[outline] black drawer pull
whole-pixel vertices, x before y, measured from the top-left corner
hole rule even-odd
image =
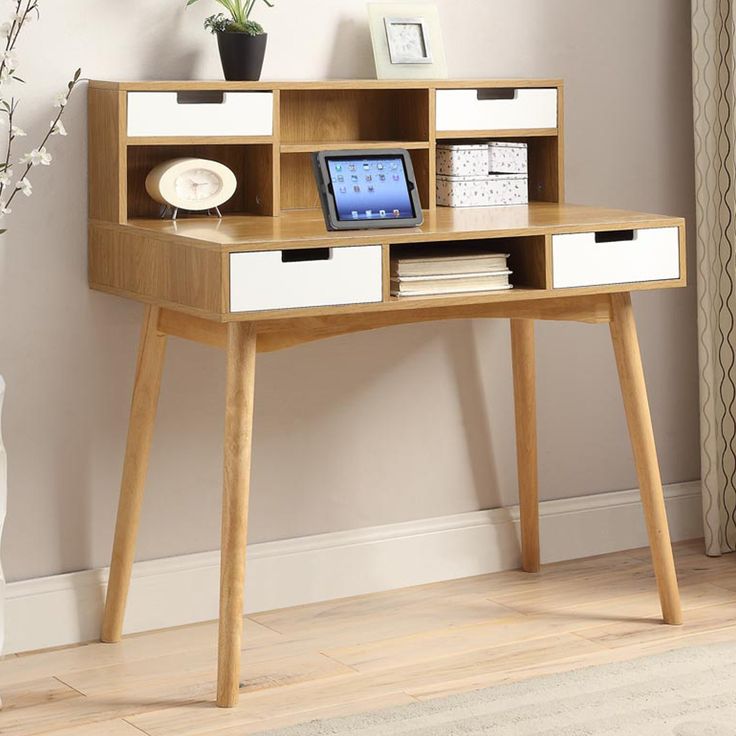
[[[608,243],[626,241],[633,241],[635,238],[635,231],[631,229],[629,230],[621,230],[597,232],[595,234],[595,243]]]
[[[307,248],[305,249],[286,250],[281,252],[281,259],[283,263],[288,263],[329,260],[331,257],[331,248]]]
[[[479,101],[494,100],[509,100],[516,99],[517,95],[517,90],[514,88],[485,88],[477,90],[477,98]]]
[[[194,91],[183,91],[177,92],[177,103],[183,105],[210,104],[224,104],[225,92],[216,90],[196,90]]]

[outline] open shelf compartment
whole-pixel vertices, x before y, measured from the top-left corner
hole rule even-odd
[[[386,268],[389,280],[394,272],[393,264],[396,259],[412,257],[440,258],[462,253],[481,256],[495,254],[508,254],[507,266],[511,273],[509,281],[514,290],[543,290],[549,288],[548,249],[545,235],[510,238],[499,238],[469,241],[465,240],[415,243],[389,245]],[[412,299],[439,299],[456,297],[469,292],[454,292],[415,296],[390,296],[390,283],[387,289],[389,301]],[[479,296],[497,294],[500,291],[473,292]]]
[[[146,218],[159,216],[162,207],[148,196],[145,186],[146,177],[154,167],[168,160],[183,157],[203,158],[224,164],[234,172],[238,183],[234,196],[220,208],[223,214],[242,214],[273,215],[275,206],[273,184],[274,150],[271,144],[239,145],[227,145],[136,146],[127,146],[127,172],[128,194],[127,210],[128,218]]]

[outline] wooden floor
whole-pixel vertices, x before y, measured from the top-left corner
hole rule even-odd
[[[252,615],[245,620],[244,679],[240,705],[232,711],[214,708],[216,641],[216,625],[205,624],[129,637],[117,645],[95,644],[6,658],[0,664],[0,692],[5,704],[0,716],[0,735],[39,734],[105,736],[241,736],[317,718],[374,710],[587,665],[626,659],[675,648],[720,641],[736,641],[736,557],[705,558],[700,541],[676,546],[686,625],[672,628],[659,623],[658,601],[646,549],[545,566],[540,576],[509,572]]]

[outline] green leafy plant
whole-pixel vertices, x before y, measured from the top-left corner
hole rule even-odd
[[[222,13],[215,14],[207,18],[204,24],[205,28],[213,33],[220,32],[236,32],[251,35],[262,35],[265,31],[260,24],[250,19],[251,13],[259,0],[215,0],[227,11],[227,15]],[[262,0],[268,7],[274,7],[274,3],[269,0]],[[199,0],[187,0],[187,8]]]

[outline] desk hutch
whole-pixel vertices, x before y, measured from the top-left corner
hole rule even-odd
[[[630,291],[685,287],[685,232],[683,219],[564,203],[563,84],[558,80],[516,80],[261,82],[92,82],[89,91],[89,281],[91,288],[145,303],[102,636],[108,643],[120,640],[167,337],[183,338],[224,349],[227,365],[217,704],[232,707],[238,699],[256,353],[277,350],[339,335],[422,321],[477,318],[510,318],[514,380],[523,570],[539,571],[534,327],[536,319],[609,323],[638,475],[664,622],[681,623],[680,602]],[[416,173],[426,222],[421,228],[331,233],[325,229],[309,162],[313,150],[408,148]],[[529,144],[529,206],[464,209],[436,207],[436,143],[475,138],[521,141]],[[402,298],[390,296],[390,261],[397,249],[469,243],[509,254],[514,290],[494,293]],[[236,174],[239,188],[223,209],[224,219],[197,217],[163,221],[143,185],[147,174],[158,163],[181,155],[212,159],[228,165]]]

